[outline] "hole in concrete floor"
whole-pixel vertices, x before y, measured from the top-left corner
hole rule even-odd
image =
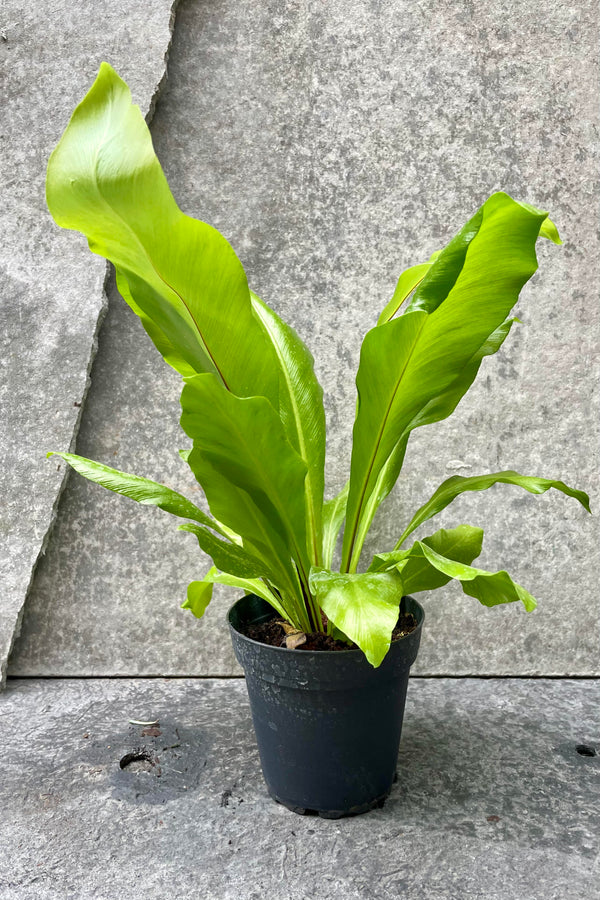
[[[154,767],[155,763],[149,751],[145,749],[135,750],[124,755],[120,760],[119,765],[122,770],[127,769],[132,772],[150,772]]]
[[[593,757],[597,756],[595,748],[589,745],[584,744],[580,744],[575,747],[577,753],[582,756],[587,757]]]

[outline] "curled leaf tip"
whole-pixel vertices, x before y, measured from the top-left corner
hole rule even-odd
[[[553,221],[547,216],[542,223],[540,230],[540,236],[548,239],[557,245],[563,245],[557,228]]]

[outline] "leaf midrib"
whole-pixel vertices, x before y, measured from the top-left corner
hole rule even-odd
[[[321,560],[317,537],[316,514],[316,493],[312,486],[314,476],[308,461],[307,446],[302,425],[302,419],[284,357],[280,349],[278,341],[273,335],[268,318],[263,318],[259,313],[260,319],[269,334],[276,353],[279,359],[284,376],[288,394],[292,407],[299,445],[300,455],[307,464],[307,474],[305,480],[305,494],[307,498],[310,523],[310,536],[315,566],[321,565]]]
[[[351,565],[355,541],[367,489],[384,433],[400,384],[406,373],[407,368],[414,354],[421,335],[430,314],[425,314],[416,334],[410,351],[395,385],[378,433],[367,471],[362,486],[356,514],[354,518],[348,552],[344,565]]]
[[[182,303],[196,328],[202,346],[227,390],[231,390],[212,353],[195,316],[184,298],[162,274],[157,267],[141,239],[131,225],[104,195],[98,175],[98,165],[100,153],[104,145],[108,127],[108,123],[103,137],[97,149],[93,167],[93,178],[99,197],[106,207],[118,218],[133,237],[151,267],[159,279]],[[177,206],[173,198],[179,217],[186,217]]]

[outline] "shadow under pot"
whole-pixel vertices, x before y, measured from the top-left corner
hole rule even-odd
[[[315,813],[327,818],[357,815],[383,805],[394,781],[410,667],[416,659],[424,616],[423,608],[411,597],[402,598],[400,612],[413,614],[417,622],[415,630],[393,642],[381,666],[373,668],[360,650],[316,651],[276,647],[258,642],[246,636],[247,627],[273,618],[273,609],[256,595],[246,595],[229,610],[228,619],[235,655],[244,670],[264,778],[272,798],[298,814]]]

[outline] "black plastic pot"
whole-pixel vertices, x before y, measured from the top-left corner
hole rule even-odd
[[[412,613],[418,621],[417,630],[393,643],[381,666],[373,669],[360,650],[334,651],[307,651],[275,647],[252,640],[243,633],[247,625],[265,621],[273,616],[273,609],[259,597],[248,595],[237,601],[229,612],[228,618],[235,654],[244,670],[265,781],[272,798],[301,815],[312,811],[330,819],[359,814],[383,804],[394,781],[410,667],[417,656],[424,614],[422,607],[411,597],[402,598],[401,610]]]

